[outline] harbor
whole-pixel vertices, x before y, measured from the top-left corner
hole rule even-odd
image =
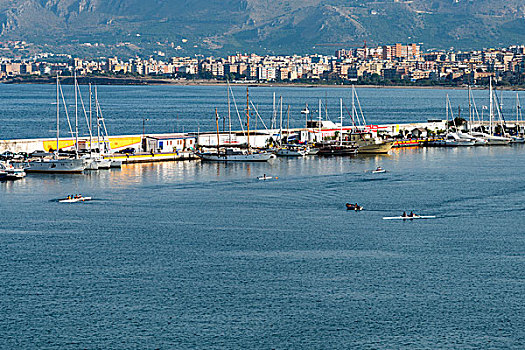
[[[126,163],[122,157],[174,154],[173,147],[195,139],[194,151],[216,153],[218,123],[221,154],[228,147],[247,152],[247,125],[232,122],[231,144],[225,95],[214,99],[224,89],[212,88],[165,89],[158,87],[108,87],[98,90],[110,137],[92,138],[93,154],[104,142],[122,162],[122,167],[74,174],[30,173],[18,180],[0,181],[0,239],[4,257],[0,272],[4,294],[2,332],[9,348],[63,348],[75,343],[87,348],[151,347],[208,348],[339,348],[430,347],[444,348],[501,346],[522,348],[523,311],[521,274],[523,250],[521,222],[525,199],[522,177],[525,170],[525,145],[515,143],[503,146],[429,146],[420,141],[433,141],[434,135],[409,136],[417,129],[442,129],[446,121],[445,100],[448,92],[453,106],[467,105],[466,91],[399,91],[358,90],[368,127],[377,125],[385,140],[404,133],[396,142],[406,145],[382,154],[278,156],[264,162],[228,162],[193,160]],[[51,103],[54,87],[13,86],[0,102],[1,138],[14,153],[34,153],[52,158],[56,147],[56,106]],[[290,127],[283,127],[282,137],[297,135],[296,145],[320,133],[316,124],[307,129],[304,111],[307,101],[314,123],[318,117],[318,97],[324,90],[287,89],[276,93],[291,97]],[[255,151],[263,151],[271,136],[278,150],[280,128],[272,128],[273,90],[252,88],[250,94],[270,131],[250,119],[250,143]],[[335,126],[327,124],[322,133],[340,132],[340,94],[328,89],[328,115]],[[60,157],[75,159],[75,135],[70,135],[66,119],[61,119]],[[89,132],[79,131],[79,156],[90,150]],[[515,119],[509,93],[505,116],[509,133]],[[343,127],[351,143],[352,118],[345,113]],[[477,101],[488,97],[487,93],[476,92]],[[246,89],[237,88],[236,96],[242,96]],[[351,95],[346,93],[346,104],[351,106]],[[389,332],[378,331],[378,327],[388,327]],[[285,106],[282,120],[288,120]]]
[[[525,143],[523,124],[519,95],[516,95],[516,119],[512,122],[505,121],[502,106],[491,84],[489,91],[490,106],[487,122],[483,117],[484,105],[481,118],[469,87],[468,94],[468,120],[460,118],[461,106],[456,119],[447,93],[446,98],[446,119],[433,119],[426,122],[386,124],[382,125],[367,124],[356,89],[352,86],[350,112],[343,99],[339,100],[339,124],[328,119],[327,105],[323,114],[323,101],[319,99],[316,119],[307,105],[299,113],[305,117],[304,128],[290,128],[290,105],[286,112],[287,121],[283,119],[283,98],[273,95],[273,111],[269,129],[248,95],[250,89],[246,86],[245,124],[236,104],[235,106],[242,130],[232,130],[232,117],[231,100],[235,101],[231,88],[227,85],[227,98],[228,112],[221,131],[217,107],[215,113],[216,131],[160,134],[145,133],[146,118],[143,119],[143,133],[139,135],[109,135],[98,99],[98,89],[94,87],[96,128],[93,124],[93,87],[89,84],[89,111],[86,110],[79,86],[75,83],[74,119],[69,114],[58,76],[56,86],[56,139],[21,139],[0,141],[0,151],[4,168],[15,169],[20,176],[7,176],[7,170],[3,170],[4,178],[15,180],[30,172],[51,173],[79,173],[86,171],[121,167],[121,164],[193,160],[228,162],[236,161],[241,162],[267,161],[277,157],[330,156],[345,156],[363,154],[389,154],[393,148],[418,147],[502,146]],[[75,137],[60,138],[61,101],[65,110],[69,133]],[[79,137],[79,96],[89,135]],[[263,125],[265,129],[253,129],[253,119]],[[352,124],[344,125],[345,118]]]

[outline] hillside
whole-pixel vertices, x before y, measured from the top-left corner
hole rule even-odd
[[[365,39],[370,45],[399,42],[423,42],[425,48],[439,47],[476,48],[525,43],[525,0],[415,0],[411,1],[317,0],[151,0],[0,0],[0,32],[2,40],[19,39],[30,41],[58,50],[119,51],[134,53],[148,53],[156,47],[170,53],[178,52],[182,54],[205,53],[223,54],[227,52],[248,51],[263,53],[289,53],[332,52],[335,48],[362,45]],[[89,47],[78,44],[99,42],[105,46]]]

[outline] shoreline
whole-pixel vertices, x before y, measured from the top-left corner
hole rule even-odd
[[[219,80],[205,80],[201,79],[187,80],[182,80],[162,78],[160,79],[141,77],[88,77],[77,77],[79,84],[91,82],[100,85],[131,86],[159,86],[163,85],[184,86],[224,86],[228,84],[225,81]],[[254,82],[234,82],[229,85],[236,86],[263,87],[290,87],[313,88],[350,88],[352,84],[319,84],[296,82],[270,82],[266,83]],[[424,86],[422,85],[384,85],[362,84],[353,84],[356,87],[360,88],[389,89],[423,89],[446,90],[466,90],[469,86],[445,85]],[[47,85],[56,83],[56,77],[36,78],[26,78],[16,77],[16,78],[1,80],[0,84],[10,85],[11,84],[43,84]],[[525,91],[525,87],[519,86],[499,86],[498,89],[508,91]],[[67,76],[61,78],[62,85],[73,85],[73,77]],[[472,86],[471,90],[487,90],[489,86]]]

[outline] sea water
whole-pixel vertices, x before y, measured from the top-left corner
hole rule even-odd
[[[0,183],[0,348],[28,348],[63,349],[94,348],[245,349],[320,349],[525,348],[525,230],[523,226],[525,215],[525,147],[514,147],[418,148],[395,150],[387,156],[280,158],[261,164],[221,164],[192,161],[128,165],[119,170],[98,171],[80,175],[29,175],[20,181]],[[209,116],[203,105],[213,106],[215,87],[102,87],[106,96],[119,96],[122,106],[114,100],[106,104],[120,116],[111,122],[112,128],[126,134],[133,131],[124,111],[173,116],[173,94],[184,95],[185,107],[176,106],[204,125]],[[36,92],[50,87],[0,85],[4,95],[2,117],[26,111],[7,130],[2,126],[2,137],[43,136],[37,122],[44,123],[42,101],[53,102]],[[382,104],[399,120],[423,120],[440,107],[428,96],[442,96],[445,91],[377,89],[359,92]],[[399,215],[404,211],[438,216],[431,220],[389,221],[382,217]],[[73,204],[56,203],[56,198],[77,193],[94,197],[92,202]],[[324,94],[322,89],[281,89],[302,100],[300,92]],[[357,203],[365,208],[363,212],[346,211],[345,202]],[[428,107],[411,104],[397,94],[419,101],[429,100]],[[148,96],[130,106],[128,94],[140,94]],[[385,167],[387,174],[371,174],[377,166]],[[26,98],[17,112],[8,106]],[[387,122],[391,117],[377,113],[377,122]],[[262,181],[256,177],[265,174],[279,179]],[[178,93],[158,95],[158,90]],[[113,113],[107,113],[108,125]]]

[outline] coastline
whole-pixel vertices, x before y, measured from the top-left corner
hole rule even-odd
[[[143,86],[148,85],[202,86],[224,86],[228,84],[223,80],[193,79],[181,79],[138,77],[128,77],[83,76],[77,78],[79,84],[88,83],[93,83],[99,85],[114,85],[118,86],[135,85]],[[319,83],[319,84],[299,82],[269,82],[265,83],[257,82],[234,82],[229,85],[238,86],[263,87],[291,87],[314,88],[349,88],[353,84],[339,84]],[[354,84],[358,88],[391,89],[423,89],[446,90],[464,90],[469,87],[466,85],[459,86],[455,85],[392,85]],[[10,79],[1,80],[0,84],[10,85],[11,84],[56,84],[56,77],[22,77],[18,76]],[[499,86],[498,90],[515,91],[525,91],[525,87],[521,86]],[[64,85],[73,85],[74,78],[69,76],[61,77],[61,83]],[[487,90],[489,86],[472,86],[471,89],[476,90]]]

